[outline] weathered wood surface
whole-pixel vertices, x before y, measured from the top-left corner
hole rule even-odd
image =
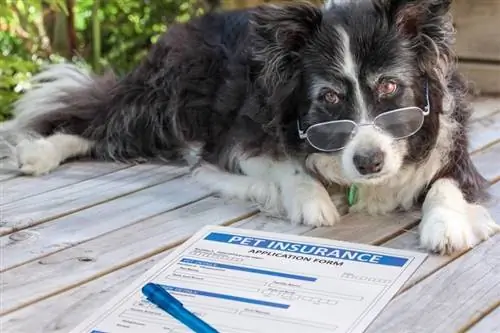
[[[132,193],[147,187],[153,186],[184,174],[187,169],[178,167],[150,165],[138,165],[129,168],[80,182],[71,186],[64,187],[51,191],[28,197],[2,205],[2,225],[0,229],[0,235],[32,226],[54,218],[72,213],[82,209]],[[9,196],[9,192],[4,192],[5,197]]]
[[[500,1],[494,0],[454,0],[452,4],[453,21],[457,30],[457,38],[455,46],[456,52],[460,58],[500,61],[500,41],[498,28],[498,24],[500,16]]]
[[[490,313],[476,324],[475,326],[472,326],[470,330],[467,331],[470,333],[496,333],[500,332],[500,304],[497,304],[497,307]]]
[[[4,197],[11,192],[16,199],[6,201],[0,208],[8,213],[3,215],[0,241],[2,278],[1,325],[3,333],[67,332],[113,295],[121,290],[205,224],[231,225],[242,228],[337,239],[418,251],[417,213],[381,218],[350,214],[332,228],[315,228],[297,225],[261,214],[247,204],[211,197],[207,191],[193,183],[186,176],[187,169],[178,167],[142,165],[103,171],[93,170],[90,175],[69,165],[39,180],[17,178],[0,181],[0,185],[14,182],[26,190],[20,191],[13,184],[5,188]],[[495,327],[487,318],[496,314],[495,308],[500,298],[495,290],[485,295],[487,289],[498,285],[500,278],[498,259],[487,260],[500,246],[497,237],[460,256],[430,256],[370,328],[370,332],[454,332],[466,327],[478,333],[477,327]],[[500,169],[498,165],[500,141],[500,118],[496,118],[500,100],[481,99],[472,125],[471,147],[474,161],[480,171],[493,183],[492,192],[500,198]],[[500,222],[500,206],[493,202],[490,209]],[[391,318],[392,330],[382,324],[381,318]],[[75,175],[65,180],[57,174]],[[459,297],[452,294],[454,283]],[[433,317],[425,312],[433,308]],[[404,318],[395,321],[392,316]]]
[[[489,94],[496,95],[500,94],[500,64],[495,64],[472,62],[467,62],[463,61],[459,63],[458,68],[467,79],[472,85],[477,93],[484,94]]]

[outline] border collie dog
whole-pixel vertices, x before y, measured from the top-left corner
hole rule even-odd
[[[99,76],[66,64],[51,66],[34,77],[34,85],[15,105],[15,117],[1,127],[2,137],[15,146],[17,160],[22,173],[36,175],[50,172],[67,159],[86,156],[116,161],[183,158],[191,165],[195,178],[220,195],[251,201],[263,210],[286,218],[294,222],[317,226],[331,226],[339,219],[339,210],[326,188],[330,183],[357,189],[357,199],[348,209],[371,214],[384,214],[421,207],[420,242],[425,249],[441,253],[465,250],[490,237],[499,227],[480,203],[486,196],[487,183],[475,168],[468,153],[467,124],[471,109],[466,99],[466,83],[457,72],[452,48],[454,33],[449,11],[451,0],[332,0],[321,8],[302,2],[259,6],[249,9],[209,14],[170,27],[135,69],[121,78],[109,73]]]

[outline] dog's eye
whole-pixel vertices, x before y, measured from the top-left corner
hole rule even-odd
[[[388,96],[393,94],[397,91],[398,87],[397,83],[396,83],[393,81],[383,81],[376,87],[378,95],[383,96]]]
[[[337,104],[339,101],[340,100],[338,95],[333,91],[329,90],[323,94],[323,100],[328,103],[331,104]]]

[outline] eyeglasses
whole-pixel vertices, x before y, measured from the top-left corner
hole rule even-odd
[[[396,139],[402,139],[413,135],[421,129],[425,118],[430,113],[430,106],[428,88],[428,82],[425,86],[426,105],[423,110],[418,107],[409,107],[397,109],[385,112],[377,116],[369,123],[358,124],[351,120],[338,120],[319,123],[310,126],[303,132],[300,127],[300,119],[297,120],[297,126],[300,139],[306,139],[311,146],[320,151],[327,152],[337,151],[343,149],[361,126],[372,126],[388,133]]]

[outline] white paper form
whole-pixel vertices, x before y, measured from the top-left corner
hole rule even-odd
[[[285,332],[308,333],[348,333],[363,332],[394,295],[426,258],[425,254],[380,247],[317,238],[287,235],[226,227],[208,226],[201,230],[87,320],[71,333],[189,333],[191,330],[151,303],[142,294],[141,289],[148,281],[160,284],[191,311],[222,333],[268,333]]]

